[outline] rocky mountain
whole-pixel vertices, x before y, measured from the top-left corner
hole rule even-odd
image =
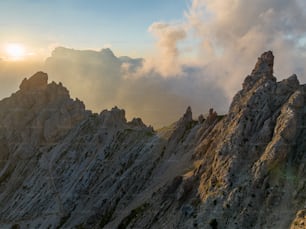
[[[306,86],[299,83],[296,74],[278,83],[273,74],[274,55],[270,51],[262,54],[250,75],[245,78],[241,89],[234,97],[227,114],[220,116],[212,108],[205,118],[202,114],[197,120],[193,119],[190,106],[182,118],[170,126],[156,131],[145,125],[138,117],[128,122],[125,117],[125,111],[116,107],[97,114],[85,110],[84,104],[78,100],[72,100],[67,89],[60,83],[48,83],[48,76],[40,71],[20,84],[20,90],[0,102],[0,228],[7,228],[185,228],[234,228],[288,228],[293,229],[306,228],[306,121],[305,96]]]

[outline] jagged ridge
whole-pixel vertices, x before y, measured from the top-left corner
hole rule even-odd
[[[273,75],[274,56],[270,51],[263,54],[258,60],[253,71],[243,82],[242,89],[234,97],[227,115],[219,116],[211,109],[207,118],[200,116],[198,121],[193,121],[191,107],[187,108],[186,112],[181,119],[170,127],[157,132],[137,118],[127,123],[124,110],[116,108],[96,114],[86,111],[83,103],[78,100],[72,100],[67,89],[60,84],[47,84],[48,76],[44,73],[40,72],[22,82],[18,92],[0,102],[0,221],[1,227],[59,228],[291,228],[305,228],[306,161],[305,150],[306,144],[304,139],[306,122],[305,109],[305,85],[300,85],[296,74],[278,83]]]

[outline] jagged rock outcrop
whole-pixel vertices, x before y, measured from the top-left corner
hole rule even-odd
[[[1,228],[19,227],[24,228],[185,228],[305,228],[306,184],[306,137],[305,86],[300,84],[295,74],[278,83],[273,73],[274,56],[270,51],[262,54],[250,75],[246,77],[241,89],[234,97],[227,115],[220,116],[213,109],[209,110],[207,117],[200,116],[198,121],[193,120],[190,106],[181,119],[170,126],[157,131],[147,126],[138,117],[129,122],[125,119],[125,111],[116,107],[96,114],[86,111],[82,102],[70,99],[68,90],[60,84],[53,83],[47,84],[45,73],[38,73],[28,80],[23,81],[18,92],[0,102],[0,222]]]
[[[37,73],[33,75],[30,79],[25,78],[22,82],[20,86],[20,90],[24,90],[25,91],[27,90],[44,89],[47,87],[48,81],[48,75],[45,73],[41,72],[37,72]]]
[[[39,72],[28,79],[24,79],[20,86],[20,90],[9,98],[2,100],[0,104],[0,125],[4,136],[7,140],[10,150],[15,152],[19,156],[31,157],[37,147],[48,144],[56,143],[58,139],[64,136],[69,130],[86,117],[85,105],[80,100],[72,100],[67,89],[60,84],[53,83],[47,84],[48,78],[47,73]]]
[[[47,84],[48,77],[46,73],[38,72],[30,78],[23,80],[20,86],[20,90],[10,97],[5,99],[0,102],[0,133],[1,145],[0,154],[2,160],[0,166],[0,181],[5,181],[11,174],[13,179],[20,176],[19,172],[15,173],[15,168],[22,169],[19,165],[19,161],[27,162],[35,159],[42,149],[46,148],[50,148],[57,144],[70,130],[87,116],[85,109],[84,104],[78,100],[74,100],[70,99],[68,90],[60,84],[53,83]]]

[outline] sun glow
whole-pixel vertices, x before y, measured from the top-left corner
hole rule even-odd
[[[24,45],[17,43],[10,43],[5,46],[5,50],[7,57],[8,60],[16,61],[25,59],[26,53]]]

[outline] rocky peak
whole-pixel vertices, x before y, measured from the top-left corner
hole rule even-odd
[[[184,114],[175,124],[175,129],[172,134],[171,139],[178,139],[182,137],[186,131],[187,130],[191,128],[193,124],[192,113],[191,107],[189,106],[188,106],[185,113]]]
[[[52,144],[62,139],[66,134],[86,117],[87,113],[84,105],[81,101],[71,99],[68,91],[61,83],[57,84],[54,82],[48,84],[48,75],[42,72],[38,72],[28,79],[24,79],[20,85],[20,90],[13,94],[11,97],[7,98],[0,103],[0,126],[4,131],[10,153],[23,158],[30,158],[35,152],[35,148],[40,147],[46,144]],[[17,149],[14,143],[17,138],[19,143]]]
[[[126,122],[125,114],[125,110],[123,109],[119,109],[116,105],[115,107],[111,109],[111,113],[115,118],[115,119],[119,121]]]
[[[297,74],[295,74],[291,75],[289,78],[282,80],[284,81],[281,81],[284,85],[294,90],[297,90],[299,88],[300,84],[298,79],[296,75]]]
[[[47,86],[47,93],[50,99],[51,100],[60,99],[60,100],[64,98],[70,98],[69,92],[67,88],[62,85],[62,83],[58,83],[52,82]]]
[[[61,84],[51,83],[43,90],[36,90],[29,93],[16,93],[0,104],[0,228],[195,228],[290,228],[305,228],[306,158],[305,150],[306,122],[306,85],[300,85],[295,74],[288,78],[277,83],[273,75],[273,52],[267,52],[260,57],[251,75],[245,80],[244,87],[234,98],[229,113],[222,118],[211,108],[206,119],[201,115],[198,122],[192,120],[192,112],[189,106],[179,121],[164,130],[161,134],[146,130],[140,118],[127,123],[125,117],[125,111],[116,107],[99,115],[93,114],[86,116],[83,103],[65,96],[57,96],[53,99],[48,95],[66,91]]]
[[[127,122],[125,116],[125,110],[123,109],[119,109],[116,105],[115,107],[110,110],[111,111],[105,110],[104,110],[100,113],[100,117],[101,117],[103,121],[103,125],[106,127],[123,127]]]
[[[66,87],[63,86],[62,83],[56,83],[53,81],[50,83],[48,83],[48,75],[43,72],[38,72],[29,78],[30,79],[25,78],[20,85],[20,90],[16,94],[11,102],[15,102],[20,105],[27,107],[31,107],[35,104],[40,104],[43,106],[56,101],[60,103],[66,100],[70,100],[70,96],[69,92]]]
[[[192,121],[192,111],[190,106],[188,106],[186,110],[186,111],[183,116],[180,120],[181,121],[185,123],[188,122]]]
[[[247,76],[243,83],[243,89],[249,91],[254,85],[259,86],[265,84],[266,82],[270,80],[271,81],[276,82],[276,78],[273,75],[274,56],[272,52],[273,51],[267,51],[262,54],[258,59],[257,63],[256,63],[251,75]]]
[[[27,90],[40,89],[44,89],[47,87],[48,83],[48,76],[46,73],[39,71],[41,72],[38,72],[28,79],[26,77],[21,83],[19,88],[22,90]]]
[[[176,123],[176,127],[179,128],[183,128],[183,129],[187,126],[193,121],[192,116],[192,111],[190,106],[188,106],[184,114]]]
[[[216,111],[215,112],[213,108],[210,108],[209,111],[209,113],[207,117],[206,122],[211,123],[215,121],[218,115]]]
[[[146,127],[146,126],[143,122],[141,118],[134,118],[128,123],[131,125],[137,127]]]
[[[272,52],[273,51],[269,51],[265,52],[259,57],[254,69],[253,68],[252,74],[260,74],[265,73],[269,75],[271,75],[273,74],[274,56]]]

